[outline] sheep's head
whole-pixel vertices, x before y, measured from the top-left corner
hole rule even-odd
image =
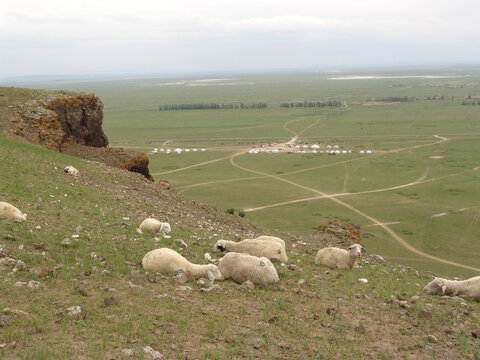
[[[214,245],[213,250],[214,252],[221,251],[223,251],[222,252],[226,250],[226,240],[218,240],[216,244]]]
[[[209,280],[213,281],[216,280],[223,280],[223,276],[217,266],[212,264],[208,264],[208,269],[206,273],[207,276]]]
[[[349,253],[355,257],[360,257],[361,255],[366,253],[366,249],[362,246],[358,244],[354,244],[348,247],[348,249]]]
[[[431,282],[424,287],[424,292],[430,295],[445,294],[447,287],[444,281],[444,279],[440,278],[434,278]]]
[[[165,222],[166,223],[161,223],[160,227],[159,232],[162,232],[167,234],[171,232],[171,227],[169,223]]]
[[[269,260],[265,257],[261,257],[259,258],[259,262],[258,264],[260,268],[260,272],[263,274],[263,279],[265,283],[272,283],[277,282],[279,281],[279,277],[276,269],[270,260]]]

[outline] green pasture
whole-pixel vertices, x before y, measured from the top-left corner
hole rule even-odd
[[[222,209],[244,209],[273,205],[265,209],[246,213],[248,218],[265,226],[300,235],[310,235],[317,226],[332,219],[341,219],[362,225],[369,251],[381,253],[387,258],[425,268],[463,270],[441,265],[414,255],[402,248],[387,234],[360,215],[327,199],[305,201],[279,206],[275,204],[318,196],[322,193],[331,194],[348,192],[360,194],[344,196],[340,199],[382,222],[400,222],[390,227],[405,240],[421,250],[446,259],[474,266],[480,265],[473,255],[480,253],[478,214],[476,207],[479,202],[479,171],[473,170],[479,165],[480,139],[480,105],[461,105],[467,97],[480,95],[480,73],[473,71],[457,71],[452,78],[400,78],[365,80],[330,80],[335,75],[320,73],[259,74],[252,75],[176,76],[62,84],[62,88],[97,93],[105,104],[104,128],[113,146],[122,146],[148,152],[155,148],[207,148],[205,153],[183,153],[179,155],[149,155],[151,172],[159,179],[166,179],[182,195]],[[324,154],[284,154],[233,155],[243,147],[245,151],[275,142],[285,142],[294,136],[303,144],[319,144],[323,152],[335,144],[342,150],[351,150],[352,154],[332,156]],[[165,104],[208,103],[266,102],[269,107],[259,110],[223,110],[159,111],[157,106]],[[281,102],[338,100],[345,104],[340,108],[280,108]],[[414,70],[396,72],[384,70],[374,75],[445,75],[453,72]],[[415,100],[406,102],[371,102],[394,97],[407,97]],[[360,155],[359,150],[373,150],[371,155]],[[445,142],[433,135],[443,135],[450,140]],[[449,215],[431,217],[444,212]],[[408,185],[416,181],[422,181],[416,185]],[[352,75],[365,75],[364,71]]]

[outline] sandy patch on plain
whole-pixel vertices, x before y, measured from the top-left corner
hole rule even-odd
[[[438,155],[434,156],[430,156],[431,159],[442,159],[446,156],[442,155]]]
[[[443,213],[439,213],[439,214],[432,215],[432,218],[441,217],[446,215],[449,213],[444,212]]]

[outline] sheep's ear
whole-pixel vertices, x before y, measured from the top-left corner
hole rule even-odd
[[[361,248],[361,252],[362,254],[366,254],[367,253],[365,248],[362,246]]]
[[[442,294],[445,294],[445,292],[447,288],[446,284],[445,286],[444,284],[441,288],[442,290]]]

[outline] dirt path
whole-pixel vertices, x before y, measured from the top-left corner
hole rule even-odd
[[[234,162],[234,156],[230,160],[232,165],[246,171],[261,175],[264,175],[290,184],[316,193],[320,195],[319,198],[327,198],[348,209],[360,215],[373,223],[374,225],[382,227],[386,232],[402,246],[413,253],[420,256],[446,264],[471,270],[480,272],[480,268],[478,268],[466,265],[443,259],[429,254],[417,249],[412,246],[390,228],[387,223],[384,223],[360,210],[336,198],[335,196],[326,194],[319,191],[296,183],[289,180],[280,178],[277,176],[264,173],[258,171],[245,168],[240,166]]]

